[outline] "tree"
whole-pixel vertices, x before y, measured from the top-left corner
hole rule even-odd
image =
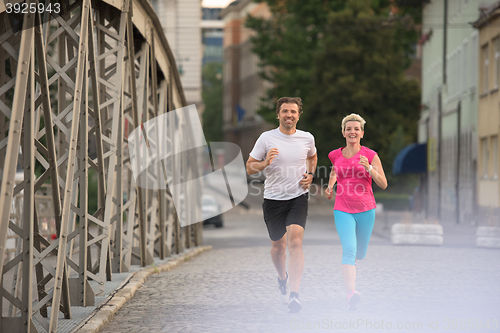
[[[203,121],[203,128],[205,137],[208,142],[215,141],[221,142],[223,139],[222,125],[223,121],[222,117],[223,105],[222,101],[223,97],[222,74],[222,64],[218,63],[210,63],[203,66],[202,73],[203,84],[202,91],[202,96],[205,106],[205,110],[202,115]]]
[[[389,174],[393,158],[390,154],[393,135],[399,125],[403,127],[405,144],[413,142],[416,137],[416,122],[419,116],[420,90],[417,82],[408,80],[404,77],[404,71],[410,63],[411,46],[418,39],[414,24],[415,20],[403,9],[395,16],[391,1],[363,0],[333,1],[319,0],[306,1],[293,0],[267,0],[274,17],[268,20],[249,17],[246,25],[257,32],[252,39],[254,52],[261,58],[262,76],[273,83],[273,88],[268,91],[259,113],[268,120],[274,117],[274,101],[281,96],[297,95],[303,97],[304,111],[298,126],[315,134],[319,157],[319,165],[330,165],[327,156],[328,152],[346,143],[340,132],[340,124],[343,117],[352,112],[361,114],[367,121],[364,144],[378,151]]]
[[[360,5],[369,1],[350,0],[343,11],[331,13],[325,32],[322,49],[316,53],[312,74],[312,82],[318,88],[311,91],[309,105],[314,112],[304,113],[304,120],[308,127],[315,129],[318,150],[322,151],[343,145],[345,141],[340,134],[340,124],[343,117],[353,112],[362,115],[367,122],[366,129],[366,136],[363,140],[363,144],[377,150],[389,174],[394,156],[390,153],[394,138],[393,134],[401,125],[405,134],[404,141],[396,144],[403,145],[415,141],[420,99],[420,89],[417,81],[405,79],[404,73],[407,63],[405,46],[397,38],[398,30],[384,18],[374,14],[367,6]]]

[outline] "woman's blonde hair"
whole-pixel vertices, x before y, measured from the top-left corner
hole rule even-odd
[[[356,121],[360,122],[360,126],[362,131],[364,131],[364,126],[366,122],[360,115],[353,113],[351,113],[351,114],[343,118],[341,126],[342,128],[342,133],[344,133],[345,129],[345,124],[349,121]]]

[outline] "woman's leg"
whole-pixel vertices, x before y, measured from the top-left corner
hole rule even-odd
[[[342,263],[342,273],[345,285],[348,292],[355,290],[355,278],[356,276],[355,263],[357,247],[356,234],[356,222],[354,218],[351,214],[336,210],[334,210],[334,216],[336,228],[343,248]]]
[[[342,274],[344,282],[347,292],[350,292],[355,290],[356,269],[356,267],[352,265],[347,264],[343,264],[342,267]]]
[[[356,221],[356,233],[357,245],[356,258],[359,260],[363,259],[366,255],[369,242],[373,230],[375,219],[375,209],[373,209],[368,211],[354,214],[354,217]]]

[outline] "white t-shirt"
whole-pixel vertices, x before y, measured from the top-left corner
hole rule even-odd
[[[265,168],[264,198],[276,200],[290,200],[308,192],[308,190],[303,188],[299,183],[306,171],[306,157],[316,155],[316,149],[313,135],[308,132],[297,130],[293,135],[286,135],[277,128],[263,133],[262,132],[249,156],[259,161],[264,160],[268,151],[272,148],[278,148],[278,153],[269,166]]]

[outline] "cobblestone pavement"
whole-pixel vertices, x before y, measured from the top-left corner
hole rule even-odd
[[[224,229],[205,228],[205,244],[214,246],[214,250],[205,253],[169,272],[153,275],[117,313],[101,332],[291,332],[309,331],[442,332],[485,331],[500,332],[500,268],[499,251],[459,246],[447,247],[392,246],[387,239],[373,235],[366,258],[358,262],[357,287],[363,296],[360,308],[353,313],[346,310],[346,296],[340,270],[342,249],[331,218],[331,208],[312,201],[304,242],[305,266],[300,293],[303,310],[297,314],[288,314],[286,306],[278,302],[276,274],[269,253],[270,248],[266,229],[258,209],[226,213]]]

